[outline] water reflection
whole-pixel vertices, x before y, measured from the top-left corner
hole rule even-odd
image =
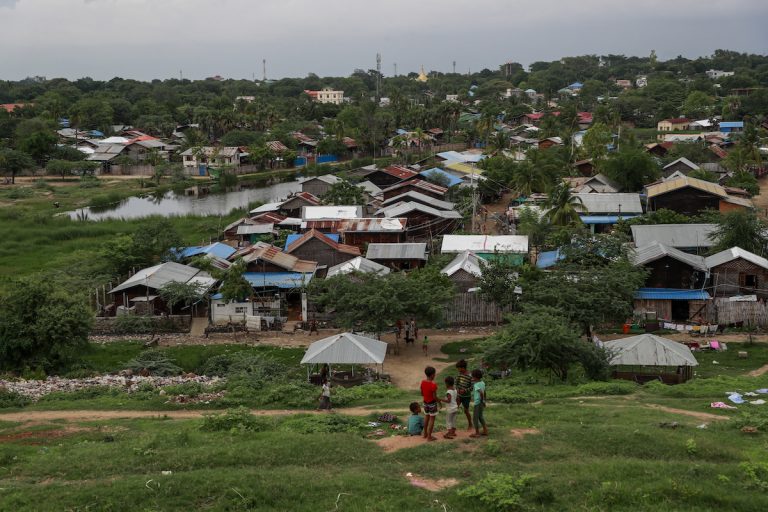
[[[179,195],[172,192],[168,192],[164,194],[155,194],[144,197],[131,197],[108,209],[82,208],[69,213],[70,219],[81,220],[85,218],[89,220],[114,219],[132,219],[156,215],[164,216],[195,215],[203,216],[228,214],[235,209],[244,207],[252,202],[257,201],[265,203],[279,201],[285,198],[292,193],[300,191],[301,187],[298,181],[281,183],[261,188],[254,188],[231,192],[216,194],[211,194],[199,197]]]

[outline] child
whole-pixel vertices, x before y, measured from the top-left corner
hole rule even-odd
[[[323,379],[322,384],[322,390],[320,395],[318,398],[320,402],[319,406],[317,410],[326,410],[330,412],[331,408],[330,395],[330,386],[327,379]]]
[[[445,399],[441,400],[442,402],[446,403],[446,433],[444,434],[444,438],[449,439],[455,438],[456,428],[455,422],[458,411],[457,396],[457,392],[454,387],[454,378],[450,376],[447,376],[444,381],[447,389]]]
[[[423,339],[423,341],[422,346],[424,355],[427,356],[428,354],[428,346],[429,340],[428,342],[428,337],[425,335]]]
[[[408,436],[421,436],[424,426],[424,420],[420,414],[421,411],[418,402],[412,402],[409,407],[411,414],[408,419]]]
[[[429,441],[433,441],[438,440],[432,435],[438,410],[437,386],[434,382],[436,371],[434,367],[428,366],[425,370],[426,379],[421,381],[421,390],[424,403],[425,423],[423,437]]]
[[[466,360],[462,359],[455,364],[459,375],[455,378],[457,394],[457,400],[461,405],[468,423],[468,430],[473,430],[472,419],[469,411],[469,407],[471,399],[472,389],[472,380],[471,376],[467,370],[467,364]]]
[[[485,384],[482,380],[483,376],[483,372],[479,369],[472,370],[473,392],[473,399],[474,405],[472,418],[475,430],[475,433],[470,435],[470,437],[488,436],[488,432],[483,413],[486,404],[485,400],[486,396],[485,389],[486,389]],[[483,429],[482,434],[480,431],[481,424]]]

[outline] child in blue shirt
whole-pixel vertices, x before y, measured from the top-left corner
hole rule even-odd
[[[408,417],[408,435],[413,436],[421,436],[424,426],[424,418],[420,414],[421,410],[420,406],[418,402],[413,402],[408,406],[412,414]]]
[[[488,436],[488,431],[483,413],[486,403],[485,384],[482,379],[484,374],[481,369],[476,369],[471,372],[473,384],[473,402],[474,404],[472,417],[475,433],[470,435],[470,437]],[[482,433],[480,428],[482,425]]]

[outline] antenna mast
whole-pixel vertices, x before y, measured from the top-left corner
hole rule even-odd
[[[377,66],[376,67],[377,71],[376,82],[376,101],[378,102],[380,98],[380,93],[381,71],[381,54],[377,52],[376,57]]]

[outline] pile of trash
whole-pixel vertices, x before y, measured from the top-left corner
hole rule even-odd
[[[208,404],[219,399],[223,398],[226,392],[223,390],[218,392],[204,393],[194,396],[186,395],[182,394],[169,397],[170,398],[164,402],[167,404],[195,404],[197,403]]]
[[[104,375],[90,378],[72,379],[51,376],[44,380],[0,380],[0,389],[18,393],[34,401],[38,400],[48,394],[56,392],[72,392],[94,387],[114,387],[129,393],[137,391],[141,386],[150,385],[155,388],[161,388],[166,386],[190,383],[198,383],[205,386],[212,386],[225,381],[220,377],[199,376],[192,373],[179,376],[169,376],[165,377],[153,376],[119,375]]]

